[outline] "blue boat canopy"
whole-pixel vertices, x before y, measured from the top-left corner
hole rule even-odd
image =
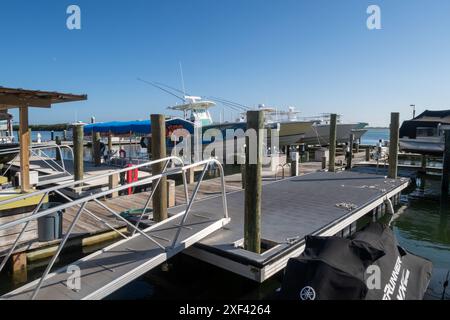
[[[106,134],[110,132],[114,135],[122,135],[132,133],[134,134],[145,135],[151,134],[151,124],[150,120],[139,120],[135,121],[131,121],[119,122],[120,121],[105,122],[90,124],[84,126],[84,135],[90,135],[98,132],[102,134]],[[190,134],[194,134],[194,125],[192,122],[179,118],[172,119],[166,120],[166,125],[167,135],[168,135],[177,129],[186,129]]]

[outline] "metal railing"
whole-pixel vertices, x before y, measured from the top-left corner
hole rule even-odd
[[[282,174],[282,179],[285,179],[285,168],[287,167],[291,167],[291,164],[290,163],[286,163],[284,164],[278,164],[276,168],[275,176],[275,180],[277,180],[278,176],[278,170],[281,166]]]
[[[224,171],[220,162],[215,159],[210,159],[184,166],[182,160],[178,157],[172,156],[161,159],[99,175],[92,176],[83,180],[64,183],[58,186],[52,187],[44,190],[40,190],[11,199],[0,201],[0,206],[26,199],[32,197],[41,196],[39,203],[35,208],[28,216],[0,225],[0,231],[18,226],[24,224],[20,232],[0,265],[0,272],[2,271],[6,263],[16,249],[30,222],[56,212],[63,212],[63,210],[74,207],[78,208],[77,212],[60,243],[56,252],[47,266],[34,291],[31,299],[35,299],[37,295],[53,266],[74,229],[82,213],[85,212],[96,220],[101,222],[124,238],[127,239],[141,235],[165,251],[174,248],[177,243],[181,230],[184,226],[206,172],[211,164],[215,164],[219,168],[221,179],[221,185],[222,201],[224,218],[228,219],[228,215]],[[157,188],[162,178],[168,176],[182,173],[186,205],[180,224],[177,225],[178,229],[169,247],[165,247],[155,240],[156,236],[150,236],[144,231],[139,228],[143,216],[153,197],[155,189]],[[92,180],[110,176],[156,164],[161,162],[165,162],[163,169],[161,173],[149,176],[137,181],[124,184],[105,191],[97,191],[81,198],[73,200],[66,196],[61,190],[68,187],[74,187]],[[146,185],[152,183],[151,191],[140,216],[136,224],[133,224],[102,202],[99,199],[120,191],[125,190],[131,187]],[[99,205],[124,223],[133,230],[131,236],[126,235],[115,228],[106,221],[89,210],[86,206],[91,201]],[[187,185],[186,174],[187,170],[191,169],[199,166],[204,166],[203,170],[190,198]],[[56,193],[70,202],[40,211],[45,199],[52,193]],[[182,166],[168,169],[170,162],[176,162]]]
[[[55,172],[50,174],[46,175],[46,177],[50,177],[63,174],[68,175],[72,175],[66,168],[64,159],[62,149],[67,149],[71,155],[74,160],[74,153],[72,148],[67,145],[62,145],[52,144],[50,145],[46,145],[32,146],[29,148],[30,156],[34,156],[48,166],[48,168]],[[20,157],[20,148],[10,148],[8,149],[4,149],[0,151],[0,156],[11,154],[15,154],[14,158],[8,162],[10,163],[3,172],[1,176],[6,176],[6,175],[14,164],[18,157]],[[56,149],[56,155],[60,154],[60,163],[52,157],[50,157],[46,151],[46,150]]]

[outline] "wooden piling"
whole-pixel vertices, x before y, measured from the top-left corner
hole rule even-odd
[[[328,157],[324,156],[322,158],[322,170],[325,170],[326,168],[327,158]]]
[[[83,137],[84,139],[83,124],[73,124],[73,140],[74,162],[74,177],[75,181],[82,180],[84,175],[84,164],[83,160],[84,156],[84,152]]]
[[[354,139],[354,135],[355,134],[351,133],[349,138],[349,142],[348,149],[349,152],[347,156],[347,164],[346,168],[347,170],[351,170],[352,168],[353,150]]]
[[[175,206],[176,202],[176,185],[175,180],[169,180],[168,178],[167,183],[167,195],[168,193],[167,200],[167,206],[170,208]]]
[[[117,174],[113,174],[108,177],[109,181],[109,188],[110,190],[115,188],[118,187],[119,183],[119,175]],[[111,198],[115,198],[119,196],[119,194],[116,190],[116,192],[113,192],[110,196]]]
[[[93,135],[93,143],[92,147],[93,155],[93,161],[96,167],[101,165],[101,157],[100,150],[101,148],[100,143],[101,139],[100,134],[101,133],[97,132]]]
[[[365,161],[368,162],[370,161],[370,147],[367,147],[365,150]]]
[[[335,172],[335,166],[336,146],[336,142],[337,122],[337,114],[331,114],[330,121],[330,132],[329,137],[330,135],[329,156],[329,171],[331,172]]]
[[[151,114],[152,152],[152,161],[166,157],[166,141],[165,136],[166,132],[165,119],[164,115],[160,114]],[[154,220],[158,222],[167,219],[168,215],[167,210],[167,177],[162,177],[152,199],[153,207],[153,214]],[[162,173],[165,162],[160,162],[152,165],[152,175],[156,175]]]
[[[56,161],[61,161],[62,156],[60,151],[61,150],[57,148],[56,151]],[[56,145],[60,146],[61,144],[61,140],[59,136],[56,136],[55,141]]]
[[[450,130],[445,130],[444,134],[445,138],[444,156],[443,161],[443,166],[441,184],[441,193],[444,197],[448,195],[449,187],[449,183],[450,161]]]
[[[187,183],[189,184],[193,184],[195,181],[195,172],[194,168],[190,168],[192,169],[188,169],[186,172]]]
[[[247,130],[255,130],[256,134],[256,141],[250,141],[250,136],[246,136],[246,146],[245,183],[245,205],[244,228],[244,249],[250,251],[260,254],[261,250],[261,203],[262,183],[261,179],[262,175],[262,151],[264,120],[264,115],[263,111],[247,111]],[[255,148],[249,146],[256,142],[256,155],[250,155],[250,152],[255,151]],[[256,159],[256,163],[249,162]]]
[[[397,179],[397,174],[399,142],[399,124],[400,126],[399,120],[400,116],[398,112],[392,112],[391,115],[390,133],[389,156],[389,166],[388,177],[392,179]]]
[[[19,129],[20,151],[20,164],[21,186],[21,191],[24,192],[30,190],[30,180],[29,169],[30,171],[29,156],[30,136],[28,125],[28,106],[22,106],[19,112],[20,116],[19,123]]]
[[[63,141],[67,141],[67,130],[63,130]]]
[[[292,155],[290,165],[291,172],[291,176],[298,176],[299,174],[299,168],[298,170],[299,163],[299,159],[300,157],[298,152],[292,152],[291,155]]]
[[[108,153],[111,154],[112,154],[113,145],[112,142],[112,134],[110,131],[108,134]]]
[[[245,189],[246,176],[245,175],[245,164],[241,164],[240,167],[241,165],[241,179],[242,189]]]
[[[11,267],[13,282],[14,284],[18,284],[23,283],[27,281],[27,259],[26,252],[18,252],[20,253],[16,253],[11,256]]]

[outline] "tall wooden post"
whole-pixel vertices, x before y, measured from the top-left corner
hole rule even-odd
[[[30,190],[30,180],[29,169],[30,171],[29,157],[30,135],[28,125],[28,106],[21,106],[20,109],[19,138],[20,140],[20,164],[21,186],[21,191],[25,192]]]
[[[390,133],[389,156],[389,166],[388,177],[392,179],[396,179],[397,177],[398,156],[399,144],[399,120],[400,116],[398,112],[392,112],[391,115]]]
[[[349,144],[349,150],[347,162],[347,169],[350,170],[351,170],[352,166],[353,152],[354,136],[353,132],[351,135],[350,133]]]
[[[329,171],[331,172],[335,172],[335,164],[336,146],[336,142],[337,122],[337,114],[331,114],[330,121],[330,130],[329,137],[330,135],[329,156]]]
[[[365,161],[368,162],[370,161],[370,147],[367,147],[365,150]]]
[[[84,139],[83,124],[73,124],[73,140],[74,162],[74,177],[75,181],[83,180],[84,170],[84,164],[83,160],[84,156],[84,148],[83,137]]]
[[[57,148],[56,151],[56,156],[55,160],[57,161],[61,161],[62,156],[60,152],[60,149]],[[56,145],[60,146],[61,144],[61,140],[59,136],[56,136],[55,141]]]
[[[249,141],[252,134],[246,137],[246,153],[245,176],[246,181],[245,186],[245,205],[244,228],[244,249],[257,253],[261,253],[261,204],[262,184],[261,180],[262,172],[262,151],[264,120],[264,115],[263,111],[247,111],[247,130],[255,130],[257,139],[257,141]],[[256,151],[257,155],[250,155],[250,153]],[[256,149],[250,145],[256,143]],[[250,163],[251,160],[256,160],[256,163]]]
[[[95,166],[100,166],[101,164],[100,144],[100,138],[101,140],[100,134],[101,133],[97,132],[93,135],[93,158]]]
[[[111,154],[112,154],[113,145],[112,142],[112,134],[110,131],[108,134],[108,153]]]
[[[444,151],[443,168],[442,172],[441,189],[441,193],[444,197],[448,195],[449,187],[449,183],[450,161],[450,130],[445,130],[445,144]]]
[[[152,161],[166,157],[166,134],[165,119],[164,115],[158,114],[152,114],[151,117],[152,150]],[[167,210],[167,178],[163,177],[155,191],[152,201],[153,205],[153,214],[154,220],[158,222],[167,219],[168,215]],[[152,175],[156,175],[162,173],[164,162],[160,162],[152,165]]]

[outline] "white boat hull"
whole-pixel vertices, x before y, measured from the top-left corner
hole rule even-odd
[[[301,142],[310,145],[329,145],[330,141],[330,125],[326,124],[320,124],[318,125],[313,125],[311,128],[304,136],[301,140]],[[358,139],[368,130],[364,129],[357,129],[359,126],[359,124],[337,124],[336,137],[336,143],[344,143],[349,141],[351,132],[355,135],[355,139]]]

